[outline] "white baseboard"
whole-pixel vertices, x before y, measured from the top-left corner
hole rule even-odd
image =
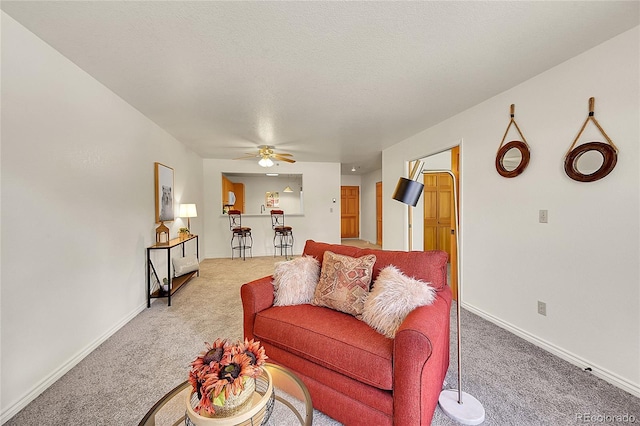
[[[622,377],[610,371],[564,349],[548,342],[528,332],[489,314],[475,307],[463,302],[461,306],[465,309],[514,334],[564,360],[582,369],[589,367],[592,374],[625,391],[637,397],[640,397],[640,385],[633,383]]]
[[[1,424],[3,424],[14,416],[55,382],[75,366],[83,359],[137,315],[141,312],[146,309],[146,301],[135,309],[102,335],[92,342],[86,347],[77,353],[49,375],[39,382],[14,403],[1,412]]]

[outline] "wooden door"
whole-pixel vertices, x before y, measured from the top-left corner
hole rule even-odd
[[[454,221],[453,202],[453,180],[448,173],[426,173],[424,177],[424,250],[442,250],[447,252],[451,261],[452,254],[451,233]]]
[[[376,244],[382,247],[382,182],[377,182],[376,185]]]
[[[341,186],[341,238],[359,238],[359,186]]]
[[[424,250],[439,249],[448,252],[450,264],[450,286],[452,290],[454,300],[457,300],[458,278],[458,255],[457,238],[458,224],[455,220],[455,209],[453,197],[453,180],[448,173],[437,173],[433,174],[425,174],[424,179],[425,186],[424,191]],[[451,170],[456,179],[456,191],[458,207],[460,204],[460,190],[459,146],[451,149]],[[458,219],[461,214],[458,210]]]

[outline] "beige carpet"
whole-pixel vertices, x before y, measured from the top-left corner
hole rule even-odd
[[[212,341],[219,337],[238,339],[243,337],[240,292],[240,286],[248,281],[272,274],[275,262],[285,260],[280,257],[256,257],[243,261],[239,259],[212,259],[201,262],[200,277],[196,277],[172,296],[172,306],[168,308],[166,299],[154,299],[151,307],[138,315],[24,409],[11,419],[6,425],[136,425],[155,402],[178,384],[187,379],[189,364],[204,347],[204,341]],[[314,424],[338,424],[317,411]],[[287,410],[278,410],[284,414]]]
[[[158,299],[48,389],[6,424],[10,426],[83,425],[136,425],[157,400],[178,384],[186,380],[189,364],[207,341],[220,337],[242,338],[240,287],[245,282],[271,274],[275,263],[283,258],[260,257],[245,260],[211,259],[201,262],[201,275],[179,290],[172,299],[172,306],[167,308],[166,299]],[[579,414],[604,415],[632,415],[640,422],[640,400],[494,325],[468,312],[462,310],[464,390],[479,399],[486,409],[486,425],[575,425]],[[455,323],[455,308],[452,312],[451,363],[446,379],[449,387],[455,387],[457,375]],[[314,426],[334,426],[340,424],[314,410]],[[456,424],[437,408],[432,425],[451,426]],[[294,419],[275,412],[270,424],[276,426],[296,424]]]

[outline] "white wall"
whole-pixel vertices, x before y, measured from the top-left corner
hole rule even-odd
[[[341,175],[341,186],[361,186],[361,176],[359,175]]]
[[[175,172],[175,202],[195,202],[202,215],[202,160],[121,99],[8,16],[2,12],[2,142],[1,175],[2,208],[1,263],[1,361],[2,423],[8,419],[145,307],[145,247],[154,243],[154,160],[173,167]],[[198,233],[202,232],[202,217],[192,219],[192,229]],[[184,222],[177,219],[171,226],[173,237]]]
[[[447,150],[424,158],[421,160],[424,162],[423,171],[430,170],[451,170],[451,150]]]
[[[269,170],[283,174],[303,174],[304,215],[286,215],[286,224],[293,227],[294,243],[294,254],[301,254],[307,239],[331,243],[340,243],[340,163],[297,162],[293,164],[280,163]],[[265,169],[259,166],[257,162],[209,159],[203,160],[204,196],[205,209],[208,213],[204,219],[206,242],[204,253],[207,258],[222,258],[231,257],[229,220],[226,215],[221,214],[221,181],[222,173],[264,173]],[[253,256],[274,255],[273,234],[269,212],[243,215],[242,225],[252,227],[253,245]]]
[[[376,188],[376,183],[382,181],[382,170],[380,169],[361,176],[361,207],[360,214],[361,218],[360,223],[360,238],[373,244],[376,243]]]
[[[536,77],[383,151],[384,198],[389,199],[399,176],[406,176],[406,161],[439,152],[461,142],[462,270],[463,306],[582,367],[590,366],[595,374],[640,397],[640,291],[639,287],[640,231],[640,155],[638,145],[640,137],[639,28],[636,27]],[[610,175],[597,182],[581,183],[568,179],[563,170],[564,156],[587,116],[588,98],[596,98],[596,117],[620,150],[616,167]],[[509,120],[509,106],[516,104],[516,119],[532,150],[530,164],[521,176],[510,179],[502,178],[494,168],[495,155]],[[406,247],[406,206],[386,201],[384,205],[384,248],[401,249]],[[591,125],[581,142],[604,140]],[[538,224],[538,209],[549,209],[549,224]],[[537,300],[547,302],[547,317],[537,314]]]

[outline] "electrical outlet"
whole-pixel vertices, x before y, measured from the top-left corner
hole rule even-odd
[[[538,314],[545,316],[546,316],[546,303],[541,301],[538,301]]]
[[[548,223],[548,210],[539,210],[539,223]]]

